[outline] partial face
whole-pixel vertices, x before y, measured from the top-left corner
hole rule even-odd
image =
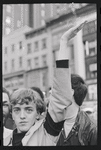
[[[37,118],[38,114],[36,110],[36,106],[34,102],[31,102],[28,104],[25,103],[21,105],[19,104],[14,105],[16,106],[12,106],[12,115],[13,119],[15,122],[18,132],[19,133],[23,132],[27,132],[35,122],[36,120],[36,116]]]
[[[5,93],[3,93],[3,125],[5,125],[7,119],[9,114],[9,98],[7,94]]]

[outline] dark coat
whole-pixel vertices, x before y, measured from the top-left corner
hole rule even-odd
[[[75,145],[97,145],[97,127],[95,123],[94,125],[94,123],[85,112],[81,111],[79,111],[74,125],[67,138],[65,136],[64,130],[61,131],[60,137],[57,143],[57,146]]]

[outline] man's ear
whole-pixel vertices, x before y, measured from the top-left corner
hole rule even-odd
[[[74,89],[72,89],[72,95],[74,95]]]
[[[36,120],[39,120],[40,116],[40,113],[38,113],[36,117]]]

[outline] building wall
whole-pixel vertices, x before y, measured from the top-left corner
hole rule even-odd
[[[26,62],[25,58],[26,52],[25,39],[24,32],[30,31],[32,29],[27,26],[26,26],[24,27],[23,27],[17,30],[12,32],[10,35],[6,36],[3,37],[3,41],[2,48],[3,51],[2,56],[3,59],[2,60],[3,68],[2,66],[3,82],[4,80],[3,85],[4,86],[7,88],[10,88],[10,90],[15,89],[17,89],[17,87],[20,87],[20,81],[21,83],[21,86],[24,86],[24,75],[24,71],[26,67],[26,63],[24,62]],[[22,42],[22,47],[20,48],[19,42]],[[14,64],[12,69],[12,67],[12,60],[14,60]],[[20,60],[21,62],[20,57],[22,58],[22,67],[20,62]],[[14,51],[12,51],[12,45],[14,45]],[[6,66],[5,64],[6,62]],[[23,81],[21,81],[22,79]],[[23,85],[22,83],[23,82]]]
[[[13,15],[12,9],[12,5],[3,5],[3,35],[8,34],[12,31],[12,27],[13,23],[12,19],[11,19]]]
[[[3,35],[7,35],[11,33],[12,31],[16,31],[15,30],[20,28],[26,25],[30,26],[29,21],[29,8],[28,4],[4,4],[3,7]]]
[[[31,87],[36,86],[40,87],[43,91],[46,91],[49,85],[49,79],[48,81],[49,76],[50,60],[49,62],[50,58],[49,51],[51,48],[50,49],[51,44],[49,38],[48,34],[47,29],[43,29],[42,31],[34,33],[33,35],[33,32],[31,37],[30,35],[30,37],[26,39],[26,87]],[[31,44],[31,48],[30,53],[28,53],[28,44]],[[43,40],[46,39],[46,47],[43,48]],[[38,46],[36,50],[35,46],[35,43],[38,42]],[[28,62],[30,59],[30,65],[27,64],[29,64]],[[48,44],[49,42],[50,44]],[[36,81],[35,79],[36,77]]]

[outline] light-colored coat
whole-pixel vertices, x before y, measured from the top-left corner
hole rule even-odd
[[[52,94],[50,98],[50,101],[48,111],[50,115],[54,122],[59,122],[64,120],[65,116],[65,111],[68,106],[72,104],[72,96],[71,83],[71,79],[70,70],[67,68],[55,68],[54,77],[53,83]],[[55,146],[59,137],[59,134],[58,136],[54,136],[49,134],[44,127],[44,125],[45,119],[40,119],[42,120],[37,121],[34,126],[32,126],[28,132],[26,134],[22,140],[22,145],[25,146]],[[12,133],[11,135],[7,137],[4,141],[4,146],[12,146]]]
[[[10,136],[13,130],[9,129],[4,127],[3,132],[3,138],[5,138],[9,136],[9,134]]]

